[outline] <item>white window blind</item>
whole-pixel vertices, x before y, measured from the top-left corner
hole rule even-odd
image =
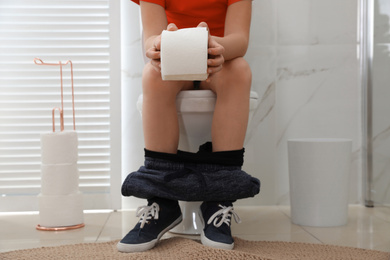
[[[59,67],[35,65],[33,61],[36,56],[45,62],[54,63],[69,60],[73,61],[75,101],[76,129],[79,140],[79,155],[78,166],[80,173],[80,189],[85,195],[85,208],[110,208],[110,154],[111,148],[110,117],[112,113],[110,105],[110,39],[110,0],[0,0],[0,201],[0,211],[15,210],[38,210],[36,196],[40,191],[40,134],[52,131],[51,109],[60,106],[60,76]],[[64,92],[64,114],[65,130],[72,130],[73,124],[72,120],[70,70],[70,65],[63,66]],[[56,111],[56,131],[59,131],[59,116]],[[20,204],[14,206],[16,200]]]

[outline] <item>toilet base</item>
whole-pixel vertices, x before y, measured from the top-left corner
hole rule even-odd
[[[178,234],[193,235],[200,235],[202,231],[203,227],[203,225],[198,214],[199,214],[200,206],[202,202],[191,202],[179,201],[179,205],[180,205],[183,217],[183,219],[181,223],[172,229],[171,228],[170,232]]]

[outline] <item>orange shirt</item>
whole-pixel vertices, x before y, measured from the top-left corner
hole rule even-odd
[[[207,23],[209,27],[211,35],[223,37],[224,35],[224,30],[227,7],[232,4],[241,0],[142,0],[144,1],[157,4],[165,8],[168,21],[168,23],[175,23],[179,29],[183,28],[196,27],[199,23],[203,21]],[[139,5],[140,0],[131,0]]]

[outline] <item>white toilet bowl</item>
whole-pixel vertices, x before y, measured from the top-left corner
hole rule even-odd
[[[216,101],[216,95],[210,90],[186,90],[180,92],[176,100],[176,104],[180,129],[179,150],[191,152],[197,152],[200,145],[208,141],[211,141],[211,128],[214,109]],[[202,202],[179,202],[183,216],[183,220],[179,225],[169,231],[176,233],[196,235],[200,234],[203,228],[202,224],[198,216],[199,207]],[[250,111],[249,116],[248,129],[250,129],[252,116],[258,102],[258,97],[257,93],[252,91],[250,97]],[[142,116],[142,106],[143,98],[141,94],[138,99],[137,107]]]

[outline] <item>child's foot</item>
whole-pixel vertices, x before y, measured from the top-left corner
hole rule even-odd
[[[177,201],[173,201],[164,199],[157,198],[155,199],[148,200],[148,206],[142,206],[137,209],[137,217],[141,217],[139,221],[136,225],[117,245],[118,251],[127,253],[134,252],[139,252],[148,250],[154,247],[161,237],[168,231],[177,225],[182,221],[182,216],[180,208]]]
[[[203,245],[209,246],[214,248],[225,249],[230,250],[234,248],[234,241],[231,234],[231,219],[233,215],[236,222],[240,223],[241,221],[237,214],[234,211],[233,206],[231,202],[215,203],[217,202],[204,202],[201,206],[201,213],[204,225],[204,228],[201,235],[201,241]]]

